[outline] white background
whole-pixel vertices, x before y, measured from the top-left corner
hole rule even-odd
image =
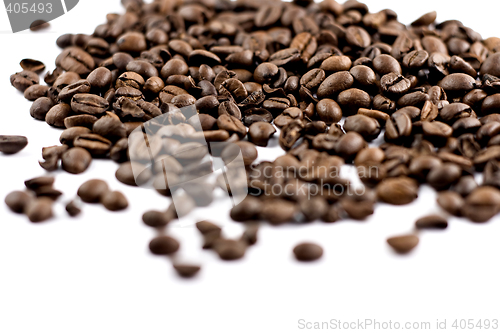
[[[155,232],[141,223],[141,214],[148,209],[166,209],[169,200],[149,190],[128,187],[117,182],[114,176],[116,164],[110,161],[94,161],[86,173],[76,176],[57,171],[55,187],[66,193],[55,210],[57,217],[48,222],[36,225],[29,222],[25,216],[12,214],[2,202],[0,206],[0,333],[13,333],[190,332],[302,332],[298,327],[299,318],[308,321],[350,320],[370,318],[380,321],[431,321],[434,332],[436,319],[447,320],[448,332],[454,319],[500,319],[499,302],[500,291],[498,262],[500,221],[497,217],[485,225],[477,225],[462,219],[450,218],[448,231],[422,233],[420,245],[408,256],[394,255],[385,242],[386,237],[411,231],[417,217],[441,211],[435,204],[435,192],[424,186],[414,204],[401,207],[377,205],[375,214],[363,222],[345,221],[334,224],[315,223],[301,226],[262,227],[257,245],[249,249],[244,260],[222,263],[213,252],[200,251],[201,238],[195,228],[170,227],[169,232],[182,242],[179,258],[202,264],[202,272],[193,280],[184,280],[177,277],[167,259],[150,255],[147,246]],[[23,189],[23,180],[45,174],[38,164],[42,147],[58,144],[59,131],[29,117],[30,103],[9,84],[9,75],[20,70],[19,61],[24,58],[40,59],[52,70],[59,50],[54,42],[61,33],[92,33],[95,26],[104,22],[106,13],[122,11],[118,0],[81,0],[74,10],[52,22],[51,29],[42,33],[24,32],[12,35],[4,9],[0,9],[0,116],[0,134],[26,135],[30,141],[28,147],[15,156],[0,155],[0,197],[2,201],[10,191]],[[481,33],[483,37],[500,36],[497,1],[460,2],[456,1],[372,1],[367,2],[373,12],[389,7],[397,12],[402,22],[409,23],[427,11],[438,10],[438,21],[456,18]],[[86,205],[80,218],[69,219],[61,203],[73,198],[80,183],[92,178],[106,179],[111,188],[124,191],[130,202],[130,208],[121,213],[109,213],[100,206]],[[194,212],[193,218],[203,217],[224,225],[224,233],[229,237],[238,237],[242,230],[241,225],[229,220],[227,202],[212,209]],[[308,240],[321,244],[326,252],[322,260],[309,264],[296,263],[292,255],[293,245]],[[260,152],[260,159],[271,159],[282,152],[278,148]]]

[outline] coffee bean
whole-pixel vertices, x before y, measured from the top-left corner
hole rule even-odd
[[[276,133],[276,129],[270,124],[266,122],[254,122],[249,128],[248,134],[249,140],[256,145],[264,147],[268,146],[269,139]]]
[[[136,162],[125,162],[120,165],[115,174],[115,177],[121,182],[127,185],[134,186],[139,186],[144,184],[150,180],[152,176],[151,170],[143,165]]]
[[[256,198],[251,196],[247,196],[243,201],[236,205],[232,208],[230,214],[231,218],[235,221],[243,222],[257,218],[260,213],[262,209],[262,205],[261,201]]]
[[[174,264],[173,266],[176,271],[181,277],[186,278],[190,278],[196,275],[200,271],[201,267],[201,266],[196,265],[178,264]]]
[[[46,97],[41,97],[36,100],[35,100],[30,109],[30,115],[34,118],[40,120],[45,120],[46,115],[49,111],[54,105],[53,101],[50,98]]]
[[[56,66],[60,67],[66,71],[74,72],[80,75],[87,75],[93,70],[95,66],[95,62],[92,56],[79,47],[72,46],[64,49],[62,53],[56,58]]]
[[[337,100],[338,104],[342,107],[346,115],[354,114],[359,108],[370,108],[371,104],[371,99],[370,95],[366,92],[362,90],[356,88],[352,88],[343,91],[339,94]]]
[[[241,154],[243,161],[246,166],[250,165],[256,160],[258,156],[258,152],[254,144],[244,141],[240,141],[229,145],[221,152],[221,157],[227,165],[228,164],[237,158]]]
[[[474,222],[485,222],[487,221],[497,214],[500,208],[500,191],[494,187],[486,186],[481,186],[472,191],[465,199],[465,204],[462,208],[463,215]]]
[[[92,158],[88,151],[80,147],[76,147],[68,150],[61,156],[62,166],[63,170],[73,174],[79,174],[84,172],[89,166],[91,164]]]
[[[375,139],[380,133],[380,126],[379,122],[375,119],[359,114],[350,116],[345,119],[344,126],[345,131],[348,132],[353,131],[359,133],[367,141],[371,141]]]
[[[77,195],[81,198],[83,202],[91,203],[95,203],[100,202],[104,195],[109,191],[109,187],[105,181],[98,179],[92,179],[82,184],[78,190]]]
[[[305,243],[301,243],[295,246],[293,250],[295,256],[298,261],[301,261],[308,262],[317,260],[322,257],[323,253],[323,248],[318,245],[313,243],[309,243],[307,242]]]
[[[143,214],[142,219],[144,223],[148,226],[155,227],[163,227],[170,223],[172,219],[171,215],[164,212],[154,210],[150,210]]]
[[[90,129],[92,128],[94,123],[98,120],[98,118],[92,115],[83,114],[81,115],[69,116],[65,118],[64,119],[64,124],[66,128],[77,127],[86,127]]]
[[[389,178],[382,181],[377,187],[377,194],[379,199],[384,202],[391,204],[398,205],[402,205],[410,203],[415,200],[418,196],[418,186],[416,182],[412,179],[405,177],[398,177],[396,178]]]
[[[96,115],[104,113],[108,109],[109,105],[108,101],[101,97],[96,95],[90,94],[75,94],[71,100],[71,106],[72,110],[78,113],[83,113],[92,115]]]
[[[31,101],[35,101],[37,99],[41,97],[47,97],[48,92],[49,88],[48,86],[38,85],[40,84],[34,84],[27,88],[24,92],[24,97],[29,100]]]
[[[111,147],[111,142],[105,138],[97,134],[82,134],[75,138],[73,142],[74,147],[78,147],[85,148],[91,155],[95,157],[104,156],[110,151]]]
[[[9,135],[0,135],[0,152],[1,152],[5,154],[15,154],[22,150],[27,146],[28,142],[27,138],[23,136]]]
[[[111,211],[118,211],[126,209],[128,206],[128,202],[125,196],[121,192],[117,191],[107,191],[101,198],[101,202],[105,208]]]
[[[151,252],[156,255],[168,255],[177,252],[180,247],[179,242],[175,239],[169,236],[164,235],[153,238],[149,244],[149,248]]]
[[[71,217],[74,217],[80,214],[81,213],[81,209],[77,203],[73,200],[74,201],[70,201],[65,207],[66,210]]]
[[[272,200],[268,200],[263,202],[260,214],[260,217],[273,225],[278,225],[293,221],[297,212],[297,208],[295,206],[292,202],[281,199],[274,199]]]
[[[11,210],[12,211],[16,213],[23,213],[28,204],[30,203],[33,198],[27,193],[25,192],[19,191],[15,191],[10,193],[6,196],[5,201],[6,204]]]
[[[66,127],[64,123],[65,119],[72,113],[71,106],[65,103],[59,103],[61,104],[57,104],[50,109],[45,116],[45,120],[49,125],[60,128],[64,128]]]
[[[400,75],[402,74],[402,70],[400,65],[396,59],[389,55],[385,54],[382,54],[373,59],[373,67],[376,72],[380,75],[382,76],[388,74],[392,72]]]
[[[39,79],[38,75],[34,72],[26,70],[24,70],[24,71],[16,73],[10,76],[10,81],[12,86],[13,86],[18,90],[24,93],[26,89],[33,85],[37,84],[39,83]]]
[[[42,30],[47,29],[50,27],[50,23],[43,20],[34,20],[30,25],[30,30],[34,32]]]
[[[438,215],[429,215],[418,219],[415,223],[415,227],[418,229],[445,229],[448,227],[448,223],[446,219]]]
[[[234,260],[241,259],[245,254],[247,246],[243,241],[239,241],[235,240],[218,238],[220,239],[215,240],[214,245],[213,243],[213,248],[217,253],[222,260]]]
[[[40,61],[32,59],[23,59],[22,61],[21,59],[20,65],[23,69],[24,70],[30,71],[38,73],[43,71],[45,69],[45,65]]]
[[[354,78],[349,72],[345,71],[341,71],[333,74],[327,77],[321,84],[318,88],[317,92],[318,98],[327,98],[333,95],[336,95],[345,90],[350,88],[354,82]]]
[[[247,224],[246,228],[240,240],[244,242],[248,245],[253,245],[257,243],[258,237],[259,225],[257,224]]]
[[[437,200],[438,205],[447,212],[455,216],[462,216],[462,209],[465,203],[464,200],[458,193],[449,191],[444,191],[439,193]]]
[[[404,235],[402,236],[397,236],[391,237],[387,239],[387,242],[397,253],[402,254],[406,254],[410,252],[417,246],[419,242],[419,238],[415,235]]]

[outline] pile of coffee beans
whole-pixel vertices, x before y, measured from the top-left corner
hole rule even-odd
[[[245,168],[229,168],[230,173],[243,174],[250,196],[231,210],[231,219],[242,222],[266,221],[274,225],[320,221],[329,223],[348,218],[361,220],[374,213],[377,201],[400,206],[416,200],[420,185],[427,183],[439,192],[437,202],[446,213],[484,223],[500,211],[500,37],[485,38],[455,19],[436,24],[436,12],[427,13],[408,26],[398,22],[397,13],[389,9],[371,14],[365,4],[352,0],[340,4],[334,0],[312,1],[213,0],[155,1],[122,0],[126,13],[108,15],[92,34],[65,34],[56,41],[62,51],[55,61],[57,67],[43,77],[46,85],[41,85],[37,72],[45,66],[32,58],[21,63],[24,70],[11,76],[11,84],[33,102],[30,114],[54,127],[63,128],[59,146],[43,148],[41,166],[49,172],[58,169],[60,160],[62,169],[74,174],[86,171],[93,158],[109,158],[120,164],[115,178],[133,187],[157,178],[165,184],[167,172],[185,180],[186,175],[205,175],[213,170],[211,163],[200,163],[200,156],[208,154],[226,159],[233,157],[235,146],[242,152]],[[162,230],[172,220],[211,202],[212,183],[184,188],[182,206],[144,213],[144,224]],[[207,248],[215,250],[224,261],[242,258],[248,245],[256,241],[256,229],[250,226],[240,240],[225,239],[218,228],[207,225],[200,227]],[[108,208],[122,207],[126,201],[122,195],[109,191],[97,180],[81,199],[102,202]],[[147,151],[154,160],[169,159],[169,171],[153,164],[134,177],[134,162],[130,157]],[[265,147],[275,134],[285,155],[256,164],[257,146]],[[178,250],[180,244],[169,236],[161,234],[150,243],[152,253],[168,255]],[[407,253],[419,243],[416,234],[388,238],[388,242],[398,253]],[[315,260],[323,254],[319,246],[306,242],[293,250],[298,260]],[[354,165],[365,188],[359,192],[337,172],[345,164]],[[416,229],[444,229],[448,223],[438,216],[417,220]],[[194,275],[200,267],[175,263],[180,276]],[[179,139],[206,140],[211,148],[201,154],[196,142],[184,143]],[[148,140],[127,140],[136,128],[140,128]],[[230,194],[236,191],[220,178],[216,183]],[[170,197],[175,190],[166,185],[157,191]],[[483,173],[483,182],[478,185],[473,175]],[[146,123],[155,128],[155,135],[148,135]],[[215,143],[229,144],[215,149]]]

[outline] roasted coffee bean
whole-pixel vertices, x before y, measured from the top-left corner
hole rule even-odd
[[[465,204],[462,208],[463,215],[474,222],[485,222],[487,221],[497,214],[500,208],[500,191],[494,187],[486,186],[481,186],[472,191],[465,199]]]
[[[358,201],[349,198],[345,198],[340,201],[340,207],[344,210],[348,217],[357,220],[363,220],[374,213],[374,202],[367,200]]]
[[[234,260],[241,259],[244,255],[246,251],[247,245],[242,241],[226,239],[219,238],[214,241],[213,248],[217,253],[222,260]]]
[[[10,79],[11,85],[21,92],[25,93],[25,90],[31,86],[39,83],[39,79],[38,75],[34,72],[26,70],[24,70],[24,71],[16,73],[10,76]]]
[[[354,79],[352,75],[346,71],[341,71],[333,74],[324,79],[320,86],[318,88],[317,92],[318,98],[328,98],[336,95],[345,90],[350,88],[354,84]]]
[[[96,115],[104,113],[108,109],[109,105],[107,100],[99,96],[91,94],[75,94],[71,100],[71,106],[72,110],[78,113],[83,113],[92,115]]]
[[[125,196],[121,192],[117,191],[107,191],[101,198],[101,202],[103,206],[107,209],[111,211],[118,211],[126,209],[128,206],[128,202]]]
[[[42,30],[47,29],[50,27],[50,23],[43,20],[34,20],[30,25],[30,30],[34,32]]]
[[[78,190],[77,195],[81,198],[83,202],[92,203],[96,203],[100,202],[103,196],[109,191],[109,187],[105,181],[98,179],[92,179],[82,184]]]
[[[383,92],[388,96],[398,96],[403,95],[409,91],[411,87],[411,81],[406,78],[402,76],[395,73],[388,73],[381,78],[380,83]]]
[[[4,153],[5,154],[13,154],[17,153],[22,150],[27,146],[28,142],[27,138],[23,136],[9,135],[0,135],[0,152]]]
[[[149,244],[149,248],[151,252],[156,255],[168,255],[177,252],[180,247],[179,242],[175,239],[169,236],[163,235],[164,236],[159,236],[151,240]]]
[[[91,87],[89,82],[86,80],[80,80],[76,82],[68,85],[62,89],[59,93],[57,97],[59,101],[70,102],[73,96],[77,94],[84,94],[90,92]]]
[[[157,210],[151,210],[143,214],[142,219],[144,223],[148,226],[155,227],[163,227],[167,225],[167,224],[171,222],[172,218],[170,215],[165,212],[155,211]]]
[[[343,91],[338,95],[337,102],[342,108],[346,115],[350,115],[356,113],[359,108],[370,108],[371,104],[371,99],[370,95],[366,92],[362,90],[356,88],[352,88]]]
[[[112,145],[110,141],[100,135],[96,134],[82,134],[75,138],[73,142],[73,146],[84,148],[94,156],[96,157],[101,156],[105,156],[110,150]]]
[[[297,213],[297,209],[292,202],[281,199],[273,199],[271,200],[267,200],[261,203],[262,207],[260,213],[260,217],[273,225],[278,225],[293,221]]]
[[[339,156],[343,158],[347,161],[351,161],[357,154],[361,150],[366,147],[367,143],[366,142],[361,135],[356,132],[352,131],[347,133],[339,138],[336,142],[335,146],[335,150]]]
[[[220,103],[218,107],[218,114],[221,115],[225,114],[228,115],[232,116],[236,118],[241,119],[242,117],[241,111],[235,103],[231,101],[225,101],[221,103]]]
[[[117,40],[117,44],[120,51],[125,52],[129,52],[138,53],[146,50],[147,46],[145,37],[142,33],[136,32],[127,32],[119,37]]]
[[[337,123],[342,117],[342,110],[338,104],[333,99],[324,98],[317,103],[316,107],[316,111],[320,119],[328,125],[332,125],[330,124]]]
[[[53,203],[52,199],[44,197],[34,199],[28,202],[25,207],[24,212],[26,214],[30,221],[36,223],[45,221],[51,218],[53,215],[52,207]]]
[[[268,145],[269,140],[276,132],[274,126],[266,122],[256,122],[251,124],[249,128],[248,135],[249,140],[256,145],[264,147]]]
[[[476,87],[475,79],[469,75],[462,73],[454,73],[449,75],[448,75],[441,80],[438,84],[441,87],[448,93],[459,93],[468,92]]]
[[[418,219],[415,223],[415,227],[418,229],[445,229],[448,227],[448,223],[446,219],[438,215],[429,215]]]
[[[130,72],[134,72],[140,75],[146,80],[152,77],[156,77],[159,75],[158,71],[150,62],[143,60],[132,60],[127,64],[126,69],[126,70]]]
[[[462,169],[457,165],[453,163],[446,163],[432,168],[427,176],[427,182],[433,187],[437,190],[443,190],[448,188],[459,179],[462,173]]]
[[[178,264],[174,264],[173,266],[176,271],[178,275],[184,278],[190,278],[196,275],[200,271],[201,267],[202,266],[196,265]]]
[[[219,128],[228,131],[229,133],[233,133],[237,134],[240,138],[242,138],[246,135],[247,131],[246,127],[243,124],[239,119],[235,117],[228,114],[221,114],[217,120],[217,124]]]
[[[396,59],[389,55],[385,54],[382,54],[373,59],[373,68],[378,74],[382,76],[390,73],[393,72],[393,73],[401,75],[402,71],[401,67],[399,63]]]
[[[248,196],[242,201],[233,207],[230,212],[230,217],[235,221],[243,222],[255,219],[258,217],[262,210],[262,202],[258,199],[252,196]]]
[[[357,115],[350,116],[345,119],[344,126],[345,131],[348,132],[353,131],[359,133],[367,141],[371,141],[375,139],[380,133],[380,124],[376,119],[365,116],[360,114],[355,114]]]
[[[22,61],[21,59],[20,66],[25,70],[40,73],[38,72],[42,72],[45,68],[45,65],[40,61],[32,59],[23,59]]]
[[[98,118],[92,115],[82,114],[83,115],[78,115],[66,117],[64,120],[64,124],[66,128],[77,127],[86,127],[90,129],[92,128],[94,123],[98,120]]]
[[[387,203],[397,205],[402,205],[410,203],[415,200],[418,196],[418,186],[415,180],[405,177],[398,177],[396,178],[389,178],[382,181],[377,187],[377,195],[380,200]]]
[[[458,193],[450,191],[443,191],[438,194],[437,201],[438,205],[447,212],[452,215],[457,216],[462,216],[462,209],[465,203],[464,200]]]
[[[419,242],[419,238],[415,235],[402,235],[404,236],[399,236],[391,237],[387,239],[387,242],[397,253],[402,254],[406,254],[410,252],[417,246]]]
[[[293,120],[281,130],[279,141],[280,146],[285,150],[290,150],[301,137],[304,129],[304,124],[302,120]]]
[[[63,170],[73,174],[79,174],[84,172],[89,166],[91,164],[92,158],[88,151],[80,147],[76,147],[68,150],[61,156],[62,166]]]
[[[305,243],[301,243],[295,246],[293,250],[295,257],[298,261],[301,261],[308,262],[317,260],[322,257],[323,253],[323,248],[318,245],[313,243],[309,243],[307,242]]]
[[[31,101],[35,101],[37,99],[41,97],[47,97],[49,87],[44,85],[34,84],[27,88],[24,92],[24,97],[29,100]]]
[[[64,128],[66,127],[64,122],[66,118],[72,114],[71,106],[69,104],[63,103],[59,103],[61,104],[57,104],[50,109],[45,116],[45,121],[50,125],[55,127]]]
[[[77,203],[74,200],[69,202],[68,203],[65,207],[66,210],[71,217],[74,217],[80,214],[81,213],[81,209]]]
[[[54,103],[50,98],[46,97],[41,97],[36,100],[35,100],[30,109],[30,115],[34,118],[40,120],[45,120],[45,118],[50,109],[54,106]]]
[[[52,187],[53,183],[54,183],[55,179],[54,177],[46,176],[40,176],[42,177],[38,177],[30,179],[25,181],[25,187],[29,189],[34,191],[41,187]]]
[[[29,204],[33,199],[28,193],[20,191],[15,191],[10,193],[6,196],[5,201],[6,204],[11,210],[12,211],[16,213],[23,213],[28,204]]]
[[[74,72],[80,75],[87,75],[94,69],[95,65],[95,61],[91,55],[80,48],[75,46],[65,48],[62,53],[56,58],[56,66],[60,67],[66,71]]]

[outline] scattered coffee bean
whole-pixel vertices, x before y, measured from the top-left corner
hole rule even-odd
[[[168,255],[177,252],[180,246],[179,242],[175,239],[169,236],[163,235],[165,236],[159,236],[151,240],[149,244],[149,248],[151,252],[156,255]]]
[[[27,146],[28,142],[27,138],[23,136],[4,135],[0,135],[0,152],[1,152],[5,154],[16,154]]]
[[[20,191],[15,191],[10,193],[6,196],[5,201],[6,204],[13,212],[18,213],[22,213],[24,212],[26,207],[31,201],[33,199],[28,193]]]
[[[438,215],[430,215],[418,219],[415,223],[415,227],[418,229],[445,229],[448,227],[448,223],[446,219]]]
[[[414,249],[418,244],[419,243],[419,239],[417,236],[413,235],[402,235],[404,236],[399,236],[391,237],[387,239],[387,243],[398,253],[400,254],[404,254],[408,253]]]
[[[103,197],[109,190],[108,184],[104,181],[99,179],[94,179],[87,181],[81,185],[77,192],[77,194],[83,202],[92,203],[97,203],[101,201]]]
[[[301,261],[308,262],[317,260],[322,257],[323,253],[323,249],[319,245],[312,243],[301,243],[294,247],[293,251],[295,256],[298,261]]]
[[[105,193],[104,193],[102,197],[101,198],[101,202],[105,208],[111,211],[118,211],[126,209],[128,206],[128,201],[125,196],[121,192],[117,191],[109,191]]]
[[[186,278],[190,278],[196,275],[200,271],[201,267],[202,266],[196,265],[178,264],[174,264],[173,266],[177,273],[182,277]]]

